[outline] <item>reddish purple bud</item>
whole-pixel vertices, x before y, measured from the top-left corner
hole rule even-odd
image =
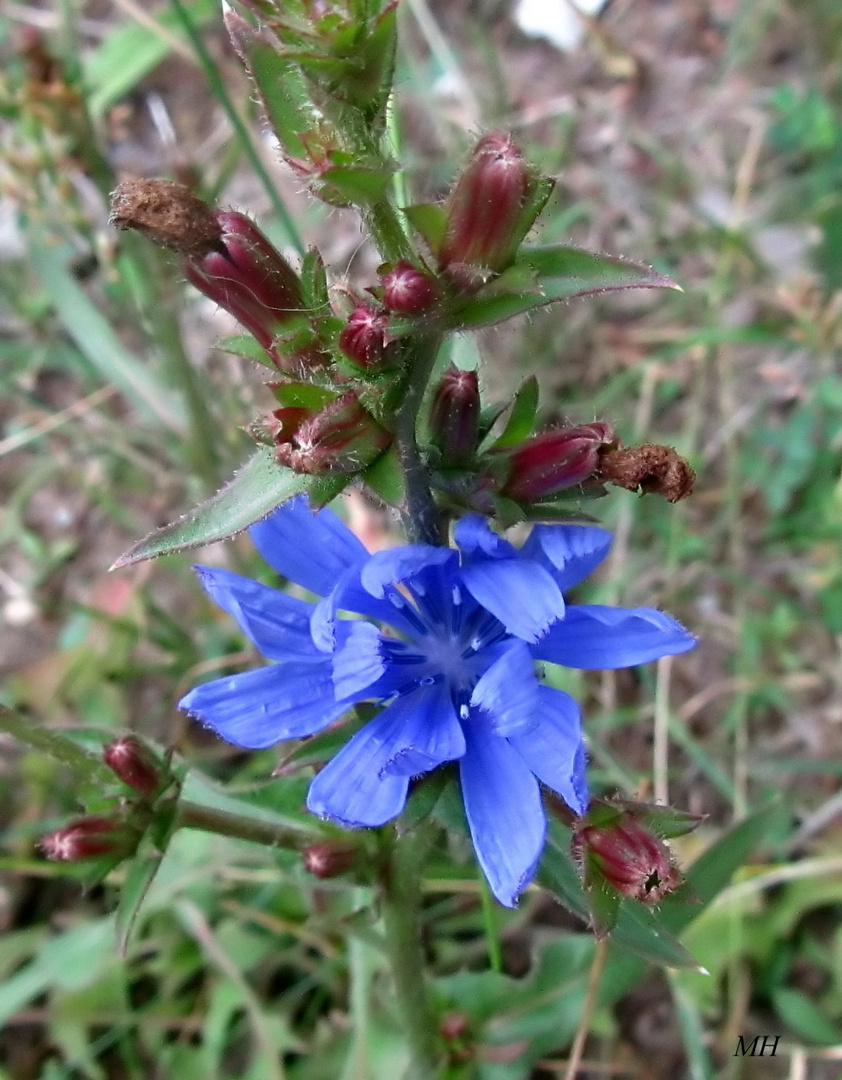
[[[448,199],[445,235],[439,254],[439,261],[460,284],[469,285],[476,276],[469,268],[478,268],[487,272],[499,272],[511,262],[518,247],[534,218],[524,222],[524,210],[539,181],[507,134],[490,133],[479,141]],[[472,283],[482,283],[480,278]]]
[[[91,816],[75,820],[66,826],[44,836],[40,842],[41,850],[49,860],[74,862],[107,857],[127,857],[134,853],[139,837],[136,831],[120,821],[98,816]]]
[[[304,311],[299,276],[250,218],[238,211],[220,211],[199,199],[185,185],[161,180],[135,180],[122,183],[112,195],[110,222],[118,228],[137,230],[155,243],[183,254],[185,276],[194,286],[234,316],[251,333],[283,372],[300,375],[329,364],[329,359],[314,343],[282,351],[277,340]]]
[[[312,411],[303,422],[298,409],[278,409],[273,415],[282,426],[281,433],[275,437],[275,450],[277,461],[300,473],[319,475],[331,472],[349,474],[360,472],[373,462],[391,443],[392,435],[381,426],[361,404],[356,391],[347,392],[317,411]]]
[[[610,804],[600,804],[595,811],[584,818],[574,834],[574,852],[583,862],[586,885],[592,885],[595,876],[600,878],[620,894],[650,904],[655,904],[682,884],[683,879],[665,843],[645,827],[635,815],[621,810],[610,814]],[[592,817],[606,818],[606,807],[609,819],[602,825],[586,824]]]
[[[444,1043],[448,1060],[454,1066],[464,1065],[473,1059],[475,1052],[475,1042],[468,1016],[461,1012],[449,1012],[442,1017],[439,1026],[439,1033]]]
[[[327,365],[327,357],[315,346],[297,350],[287,357],[278,347],[277,340],[290,326],[292,320],[303,314],[303,301],[298,276],[286,260],[247,216],[235,211],[219,211],[216,216],[221,230],[219,246],[200,257],[188,259],[185,266],[186,277],[193,285],[235,317],[267,351],[279,368],[290,374],[297,374]]]
[[[471,462],[476,452],[479,440],[480,399],[476,372],[461,370],[453,366],[444,373],[435,392],[432,404],[429,423],[432,443],[440,450],[442,468],[463,467]]]
[[[386,307],[393,311],[408,314],[418,314],[428,309],[435,301],[438,295],[437,283],[431,275],[402,260],[382,277],[383,301]]]
[[[360,305],[355,308],[339,336],[339,345],[345,355],[358,367],[370,370],[377,370],[389,365],[387,342],[388,316],[366,305]]]
[[[334,839],[311,845],[302,850],[302,856],[305,869],[310,873],[319,878],[326,879],[342,876],[354,865],[358,855],[358,846],[354,843],[346,840]]]
[[[508,474],[501,488],[502,494],[522,504],[527,504],[549,499],[565,490],[582,484],[591,479],[598,470],[601,450],[618,443],[610,424],[598,422],[576,426],[546,431],[533,436],[514,447],[491,452],[495,455],[505,456],[508,466]]]
[[[308,408],[296,406],[285,406],[273,411],[260,426],[275,444],[289,443],[303,423],[315,415],[314,410]]]
[[[118,777],[126,785],[145,797],[150,798],[157,794],[166,775],[155,755],[135,736],[129,735],[120,738],[106,746],[103,753],[105,763]]]

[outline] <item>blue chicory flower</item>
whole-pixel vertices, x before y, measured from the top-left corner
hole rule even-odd
[[[199,685],[179,704],[232,744],[254,749],[316,733],[337,720],[355,703],[374,700],[383,710],[352,737],[312,781],[306,802],[310,811],[350,827],[381,825],[401,814],[411,779],[449,761],[458,761],[466,816],[480,865],[498,901],[510,907],[533,875],[545,841],[546,823],[538,782],[557,792],[578,815],[586,811],[588,800],[579,707],[567,693],[540,684],[536,660],[580,668],[621,668],[691,649],[695,639],[674,619],[651,608],[623,609],[597,605],[564,606],[563,592],[583,579],[607,555],[612,535],[601,528],[578,525],[536,525],[520,551],[491,530],[482,517],[468,516],[455,527],[455,549],[413,544],[371,554],[329,509],[314,514],[300,497],[250,529],[251,537],[263,557],[280,575],[324,598],[314,605],[221,568],[196,567],[204,587],[273,665]],[[363,618],[339,618],[344,611]]]

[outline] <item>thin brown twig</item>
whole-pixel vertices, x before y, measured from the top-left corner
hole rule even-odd
[[[608,943],[607,938],[597,941],[592,965],[589,977],[587,991],[582,1015],[571,1050],[565,1075],[565,1080],[575,1080],[583,1057],[584,1048],[588,1033],[590,1021],[595,1006],[598,987],[607,954]]]

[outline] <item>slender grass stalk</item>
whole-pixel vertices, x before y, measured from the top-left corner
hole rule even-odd
[[[279,195],[240,115],[233,103],[214,62],[202,40],[181,0],[171,0],[172,6],[193,46],[211,90],[227,115],[249,161],[265,190],[275,213],[284,226],[290,242],[301,256],[305,253],[305,246],[293,219]]]

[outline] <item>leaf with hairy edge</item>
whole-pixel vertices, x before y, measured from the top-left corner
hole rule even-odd
[[[634,288],[663,288],[681,291],[677,282],[645,265],[614,256],[602,255],[563,245],[553,245],[544,247],[522,248],[517,261],[499,277],[482,289],[450,317],[453,329],[472,329],[493,324],[553,302],[587,295]]]
[[[114,782],[114,775],[105,765],[98,755],[92,753],[64,734],[36,725],[32,720],[18,714],[0,705],[0,732],[4,732],[20,742],[32,747],[69,766],[79,778],[101,787]]]
[[[295,473],[277,464],[270,449],[262,447],[217,494],[177,521],[151,533],[133,546],[114,563],[111,569],[121,568],[145,560],[230,538],[266,516],[289,499],[308,490],[313,478]]]
[[[407,218],[414,229],[421,237],[433,252],[437,251],[441,245],[443,240],[447,222],[446,212],[442,206],[431,204],[416,204],[402,208],[402,212]]]
[[[232,22],[229,32],[253,80],[272,131],[288,154],[307,159],[307,149],[301,139],[301,134],[313,128],[315,120],[309,98],[304,77],[298,65],[282,54],[243,21],[243,25]]]
[[[513,446],[527,438],[533,432],[539,404],[539,386],[535,376],[529,376],[521,385],[511,402],[511,411],[503,431],[493,444],[494,449],[500,449]]]
[[[515,266],[531,267],[548,300],[565,298],[590,293],[632,288],[666,288],[682,291],[680,286],[670,278],[643,264],[619,257],[595,253],[564,245],[522,247]]]

